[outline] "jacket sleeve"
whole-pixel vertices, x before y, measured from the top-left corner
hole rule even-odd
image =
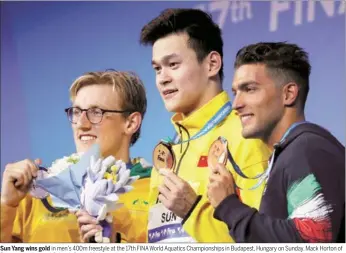
[[[211,205],[205,192],[195,207],[194,207],[189,216],[184,219],[183,228],[188,234],[198,242],[235,242],[231,236],[225,223],[223,223],[214,218],[214,209]],[[242,139],[236,146],[234,150],[234,158],[238,164],[243,168],[245,173],[250,176],[253,176],[263,172],[266,169],[269,152],[262,142]],[[263,190],[263,185],[251,192],[247,191],[242,191],[239,193],[243,202],[257,209],[258,209]],[[251,180],[245,180],[242,178],[237,176],[229,163],[227,165],[234,177],[236,184],[244,188],[248,188],[256,182]],[[247,185],[248,182],[251,185]]]
[[[7,242],[13,242],[12,234],[13,228],[14,223],[17,211],[17,208],[6,206],[5,204],[1,204],[1,241],[2,243]]]
[[[261,214],[255,209],[244,204],[238,199],[236,195],[230,195],[217,207],[214,214],[215,218],[226,223],[228,226],[229,232],[238,243],[262,243],[266,242],[275,243],[281,242],[292,243],[303,242],[296,230],[292,220],[284,220],[276,219],[266,215]]]
[[[225,243],[230,242],[228,243],[235,242],[229,234],[228,229],[225,223],[221,222],[213,217],[214,212],[214,208],[210,204],[209,199],[205,196],[201,196],[201,197],[197,204],[193,209],[189,216],[183,220],[183,228],[192,238],[198,242],[209,243],[214,243],[221,242]]]
[[[24,242],[26,237],[26,226],[25,222],[28,218],[32,211],[32,197],[26,196],[19,204],[16,208],[11,207],[1,204],[1,242]]]

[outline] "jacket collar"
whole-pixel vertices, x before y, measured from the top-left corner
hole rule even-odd
[[[208,102],[200,108],[188,116],[184,118],[183,113],[177,113],[172,116],[171,121],[176,131],[179,132],[179,125],[185,127],[190,133],[192,135],[196,134],[218,111],[225,104],[230,101],[230,99],[226,91],[223,91],[213,98]]]

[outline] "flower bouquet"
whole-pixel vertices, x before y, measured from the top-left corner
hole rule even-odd
[[[33,190],[31,192],[34,197],[39,195],[39,197],[50,194],[54,207],[67,208],[72,211],[79,209],[84,209],[92,216],[96,217],[100,224],[103,228],[102,232],[95,235],[95,242],[110,242],[112,216],[107,214],[123,206],[118,201],[120,195],[132,190],[131,184],[139,177],[130,177],[130,170],[126,168],[126,164],[120,160],[117,161],[114,157],[110,156],[104,159],[100,158],[100,151],[99,147],[96,143],[85,154],[74,154],[68,157],[65,157],[54,162],[50,168],[46,169],[41,167],[39,171],[42,171],[34,182]]]

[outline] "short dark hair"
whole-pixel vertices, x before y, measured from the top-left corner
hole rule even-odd
[[[308,53],[303,50],[302,48],[295,44],[291,44],[284,42],[261,42],[259,43],[253,44],[243,47],[237,53],[234,68],[236,69],[245,64],[264,64],[271,75],[276,78],[285,83],[294,82],[298,85],[300,90],[298,98],[301,102],[302,109],[304,109],[309,90],[309,78],[311,70],[311,66],[309,62]]]
[[[165,10],[157,17],[152,20],[143,27],[141,31],[140,43],[144,45],[148,44],[152,45],[159,39],[174,33],[187,33],[189,37],[189,46],[195,51],[199,62],[203,61],[208,54],[212,51],[218,52],[223,59],[223,41],[221,35],[221,29],[217,24],[213,22],[211,15],[198,9],[182,9],[176,8],[172,9],[170,8]],[[220,80],[222,81],[224,76],[223,71],[223,62],[219,72]]]

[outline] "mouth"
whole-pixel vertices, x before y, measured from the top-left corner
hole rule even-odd
[[[244,125],[248,124],[251,119],[253,118],[254,114],[241,114],[243,115],[239,115],[241,121],[243,125]]]
[[[177,94],[178,90],[179,89],[166,89],[168,90],[163,90],[162,93],[164,99],[168,99],[171,98]]]
[[[94,135],[86,134],[82,134],[80,135],[79,136],[79,140],[83,142],[81,143],[87,144],[91,142],[93,142],[98,138]]]

